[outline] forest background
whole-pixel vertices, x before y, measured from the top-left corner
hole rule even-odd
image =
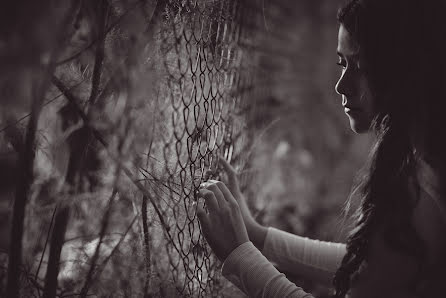
[[[206,244],[195,216],[195,191],[209,169],[214,179],[221,176],[214,157],[219,154],[230,160],[239,172],[245,196],[258,221],[299,235],[330,241],[344,241],[349,222],[341,213],[357,172],[367,156],[370,136],[352,134],[334,87],[341,71],[336,66],[337,25],[335,12],[342,1],[318,0],[236,1],[232,0],[158,1],[115,0],[67,1],[5,1],[0,10],[0,102],[0,241],[1,246],[0,293],[9,297],[66,297],[95,295],[102,297],[243,297],[242,293],[220,276],[218,262]],[[298,276],[288,276],[306,289],[324,298],[328,290]]]

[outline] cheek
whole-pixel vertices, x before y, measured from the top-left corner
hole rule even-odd
[[[375,114],[375,101],[367,81],[365,78],[362,78],[360,86],[361,90],[361,100],[364,111],[369,117],[370,119],[374,118]]]

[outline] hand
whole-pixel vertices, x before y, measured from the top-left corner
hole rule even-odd
[[[222,166],[226,174],[227,178],[227,186],[239,205],[242,216],[245,224],[247,228],[248,232],[255,226],[258,225],[250,211],[247,204],[246,200],[243,195],[240,189],[239,183],[235,169],[226,161],[223,157],[219,156],[219,162]]]
[[[249,241],[248,234],[244,223],[239,205],[225,184],[219,181],[210,181],[202,184],[202,188],[199,192],[199,196],[205,199],[206,204],[209,214],[199,205],[197,213],[202,229],[204,236],[218,258],[223,262],[231,252],[240,245]]]
[[[227,184],[230,191],[238,203],[249,237],[249,238],[259,250],[263,250],[264,243],[266,236],[267,232],[267,228],[257,223],[255,219],[249,209],[246,200],[241,192],[238,180],[236,171],[223,157],[219,156],[219,162],[222,166],[226,174],[227,178]]]

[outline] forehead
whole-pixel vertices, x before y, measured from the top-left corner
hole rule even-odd
[[[355,41],[353,39],[350,34],[342,24],[339,26],[338,41],[337,51],[339,55],[344,56],[350,56],[357,55],[359,51],[359,47]]]

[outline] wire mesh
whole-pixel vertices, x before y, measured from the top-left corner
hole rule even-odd
[[[248,139],[243,137],[247,105],[243,100],[251,88],[250,72],[247,64],[248,58],[240,45],[240,40],[246,37],[243,31],[243,2],[231,0],[219,1],[171,1],[166,4],[160,29],[161,40],[160,51],[164,68],[165,86],[158,96],[160,101],[159,112],[162,119],[167,119],[171,123],[164,125],[158,147],[152,144],[151,155],[160,158],[164,167],[156,171],[155,162],[145,170],[145,174],[158,172],[162,177],[156,178],[164,184],[152,192],[158,198],[159,206],[165,220],[164,233],[165,239],[151,242],[151,251],[158,245],[163,246],[168,265],[164,270],[169,271],[169,277],[175,286],[175,295],[199,297],[218,297],[224,283],[219,274],[219,263],[213,255],[202,234],[196,215],[196,196],[200,183],[207,178],[220,178],[220,171],[216,162],[218,154],[233,162],[241,163],[247,161],[242,150],[248,146]],[[160,259],[149,262],[160,270]],[[205,174],[211,170],[210,177]]]
[[[248,1],[222,0],[101,1],[95,2],[82,1],[71,13],[76,20],[69,45],[56,60],[54,72],[49,72],[46,94],[49,98],[41,118],[50,121],[40,131],[43,138],[56,147],[47,150],[54,154],[54,161],[38,156],[37,161],[59,167],[52,174],[34,181],[35,192],[26,213],[20,220],[26,220],[26,232],[23,237],[27,246],[22,254],[31,256],[30,274],[23,275],[30,280],[20,284],[22,296],[39,295],[50,262],[53,269],[51,291],[61,297],[76,296],[84,297],[92,293],[102,296],[153,297],[220,297],[230,285],[219,276],[220,264],[203,237],[196,214],[198,186],[208,178],[221,179],[221,170],[217,164],[218,154],[240,168],[248,162],[251,137],[247,128],[247,115],[252,111],[253,67],[256,63],[253,53],[253,18],[249,17]],[[66,207],[72,215],[57,240],[48,241],[57,224],[58,211]],[[57,242],[63,249],[49,258],[47,249]],[[0,291],[4,280],[0,271]],[[49,106],[57,98],[64,99]],[[36,162],[35,169],[44,168]],[[241,180],[243,189],[246,174]],[[18,119],[16,124],[28,116]]]

